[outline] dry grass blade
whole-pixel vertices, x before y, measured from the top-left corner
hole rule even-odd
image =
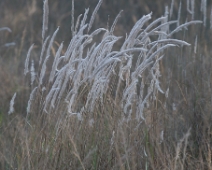
[[[45,37],[45,33],[48,29],[48,19],[49,11],[48,0],[44,0],[43,4],[44,2],[43,7],[43,20],[42,35],[42,36],[43,41]]]

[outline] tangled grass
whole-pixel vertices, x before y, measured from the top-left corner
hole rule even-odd
[[[160,76],[159,62],[164,56],[164,51],[171,47],[180,47],[189,45],[187,42],[172,38],[175,33],[192,24],[203,23],[200,21],[191,21],[184,24],[180,25],[178,20],[172,21],[168,21],[168,14],[150,23],[152,14],[145,15],[136,23],[127,37],[119,50],[113,51],[116,42],[123,37],[118,37],[113,34],[115,26],[121,14],[121,11],[114,21],[110,29],[99,28],[90,33],[89,32],[92,26],[96,14],[102,2],[100,0],[94,11],[89,22],[87,23],[87,16],[90,9],[86,9],[82,19],[82,14],[78,18],[75,25],[72,22],[72,38],[64,54],[62,54],[63,48],[63,41],[53,55],[50,49],[55,49],[54,44],[54,40],[59,30],[59,27],[50,38],[48,35],[45,39],[45,32],[47,28],[48,18],[48,1],[44,1],[44,6],[43,29],[42,31],[43,43],[41,54],[39,60],[38,71],[34,72],[34,60],[31,60],[31,84],[33,88],[28,104],[27,113],[33,112],[37,112],[41,113],[45,112],[50,114],[55,112],[59,113],[67,113],[81,117],[83,112],[94,113],[98,103],[101,107],[105,107],[105,99],[109,96],[114,102],[116,107],[119,107],[129,119],[134,111],[137,120],[144,119],[143,114],[144,108],[155,101],[157,93],[165,94],[160,85]],[[29,49],[25,64],[25,69],[24,74],[26,75],[29,71],[30,54],[33,49],[33,44]],[[102,36],[101,42],[95,42],[95,36]],[[38,110],[30,109],[34,101]],[[176,29],[170,30],[170,25],[175,25]],[[148,85],[146,92],[144,89],[147,83]],[[114,95],[109,94],[111,89]],[[39,99],[40,105],[36,103]],[[32,82],[36,79],[36,83]]]
[[[181,51],[191,45],[185,41],[176,38],[175,34],[181,31],[187,30],[189,25],[201,24],[202,21],[194,20],[194,1],[187,1],[187,10],[191,16],[191,20],[181,24],[181,3],[179,6],[178,19],[169,21],[173,14],[174,0],[172,0],[170,15],[167,6],[164,16],[152,21],[152,13],[145,15],[135,23],[129,34],[124,37],[114,36],[114,31],[122,12],[118,14],[110,28],[99,28],[94,31],[92,27],[96,15],[103,1],[100,0],[93,12],[88,22],[89,9],[86,9],[84,15],[79,15],[75,23],[74,10],[74,0],[72,0],[72,23],[71,28],[72,38],[67,48],[64,50],[64,42],[58,43],[55,40],[59,31],[59,26],[52,36],[46,36],[48,29],[48,17],[49,11],[48,0],[44,0],[43,12],[42,43],[40,56],[32,55],[35,45],[30,46],[25,62],[24,74],[29,82],[31,91],[26,109],[26,114],[15,116],[4,125],[0,135],[4,135],[7,140],[2,140],[0,148],[4,148],[0,154],[0,166],[4,169],[175,169],[211,169],[210,135],[204,135],[211,132],[208,124],[202,127],[204,132],[201,138],[209,143],[192,141],[188,138],[196,139],[196,133],[197,127],[191,127],[180,113],[180,107],[173,102],[169,105],[169,98],[173,96],[173,90],[170,82],[164,82],[161,75],[171,74],[164,71],[162,61],[167,58],[172,60],[169,51]],[[193,108],[196,114],[197,107],[187,97],[190,89],[182,88],[177,78],[176,83],[179,88],[178,93],[182,95],[183,104],[188,108]],[[204,16],[203,25],[206,24],[206,1],[202,0],[202,9]],[[16,92],[11,101],[9,115],[13,116]],[[185,128],[179,135],[176,131],[175,122]],[[197,54],[197,38],[195,38],[194,53]],[[122,40],[121,48],[117,49],[116,44]],[[194,103],[199,105],[197,98]],[[202,121],[208,123],[210,119]],[[168,114],[171,109],[173,114]]]

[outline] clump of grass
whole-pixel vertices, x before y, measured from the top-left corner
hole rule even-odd
[[[159,61],[164,57],[163,52],[170,47],[190,45],[184,41],[172,38],[172,35],[191,24],[201,23],[201,21],[191,21],[181,25],[170,31],[169,29],[170,25],[176,25],[179,21],[168,21],[168,15],[162,17],[150,23],[152,14],[144,15],[134,26],[121,47],[119,51],[113,51],[114,44],[122,37],[118,37],[113,34],[114,27],[120,15],[118,15],[110,29],[99,28],[90,33],[89,32],[94,21],[95,15],[102,1],[99,2],[91,17],[90,21],[87,24],[87,17],[89,9],[86,10],[82,19],[78,18],[72,38],[64,54],[60,54],[63,48],[63,41],[55,54],[51,54],[51,49],[54,48],[53,43],[60,28],[55,31],[51,38],[47,37],[43,44],[39,65],[40,70],[37,71],[37,89],[34,95],[35,99],[32,101],[40,100],[38,110],[32,110],[32,112],[38,112],[41,114],[45,112],[50,114],[56,112],[57,114],[66,113],[73,115],[80,115],[84,112],[94,113],[99,100],[102,108],[105,104],[105,99],[108,94],[112,80],[118,80],[112,87],[115,93],[110,99],[114,99],[116,107],[119,107],[129,119],[134,111],[137,120],[144,119],[143,112],[145,106],[154,101],[158,92],[164,93],[160,85],[159,77],[160,77]],[[47,27],[48,1],[45,1],[44,4],[43,37]],[[25,74],[27,73],[30,53],[33,46],[31,46],[29,50],[25,64]],[[94,42],[95,36],[102,36],[101,42]],[[147,92],[144,89],[144,84],[150,83]],[[34,104],[31,100],[30,104]],[[81,92],[84,88],[84,93]]]

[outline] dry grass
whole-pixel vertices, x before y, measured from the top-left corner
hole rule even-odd
[[[168,11],[159,19],[152,19],[152,14],[145,15],[139,20],[134,17],[135,25],[126,37],[120,38],[120,31],[116,37],[117,28],[122,27],[116,18],[114,24],[106,28],[96,28],[95,18],[99,21],[98,7],[92,7],[94,13],[85,11],[77,27],[77,17],[73,16],[73,10],[68,16],[75,20],[75,25],[70,25],[72,37],[70,43],[60,41],[61,37],[65,37],[62,28],[52,31],[52,25],[48,27],[48,11],[44,12],[43,30],[38,31],[40,38],[33,35],[33,25],[29,31],[27,25],[20,33],[20,41],[16,40],[16,46],[0,48],[2,57],[1,62],[1,76],[3,81],[0,85],[4,90],[0,92],[3,99],[1,104],[0,117],[0,169],[89,169],[169,169],[173,170],[184,169],[212,169],[211,160],[211,62],[208,46],[210,40],[204,35],[211,32],[209,28],[210,23],[205,18],[211,8],[203,6],[206,1],[202,0],[202,12],[198,9],[191,6],[187,9],[186,3],[182,2],[181,17],[177,16],[179,4],[172,0],[173,13],[171,19],[176,18],[180,19],[170,23]],[[28,17],[36,19],[38,5],[33,1],[23,8],[28,9]],[[10,100],[15,92],[17,93],[14,106],[14,113],[8,114]],[[201,13],[203,22],[191,20],[196,18],[196,13]],[[10,34],[2,34],[3,40],[7,43],[10,39]],[[17,57],[6,59],[7,55],[16,55]],[[22,57],[23,53],[26,57],[25,64]],[[50,3],[50,10],[56,2]],[[181,25],[186,22],[185,13],[187,17],[187,25]],[[104,1],[102,6],[106,9]],[[126,2],[133,5],[132,1]],[[49,9],[46,5],[44,10]],[[53,33],[48,37],[49,32]],[[47,0],[43,3],[47,5]],[[1,44],[6,44],[2,40]]]

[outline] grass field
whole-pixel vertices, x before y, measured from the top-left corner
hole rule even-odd
[[[211,129],[212,113],[211,64],[212,64],[210,47],[211,43],[212,13],[210,1],[204,0],[199,1],[191,0],[181,2],[176,0],[151,1],[147,2],[126,0],[114,1],[94,1],[82,0],[69,2],[65,0],[39,1],[32,0],[28,2],[21,0],[10,2],[0,2],[0,74],[1,78],[0,105],[0,169],[10,170],[65,169],[108,169],[181,170],[212,169],[211,157],[212,145]]]

